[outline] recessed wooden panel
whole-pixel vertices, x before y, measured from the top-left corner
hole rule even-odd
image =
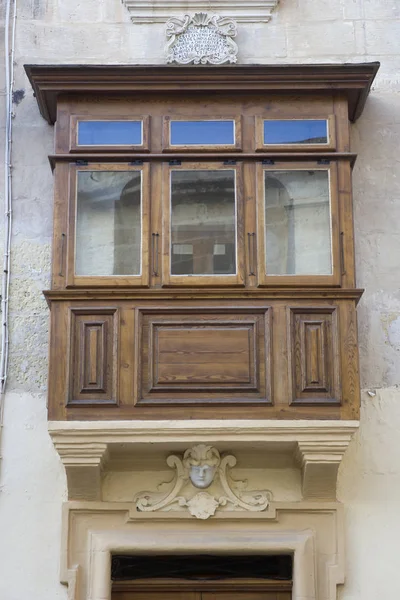
[[[68,404],[95,404],[99,403],[116,404],[117,400],[116,394],[117,362],[117,329],[116,325],[117,309],[73,309],[71,313],[70,364],[70,380]]]
[[[291,355],[292,403],[340,403],[341,396],[340,389],[338,339],[337,311],[334,307],[319,309],[315,307],[310,309],[290,308],[289,326],[290,330],[289,336],[290,340],[289,345]]]
[[[139,403],[205,403],[217,401],[230,402],[267,401],[269,384],[267,378],[269,355],[269,342],[268,311],[235,310],[231,309],[209,311],[208,310],[139,311],[141,371],[140,376]]]

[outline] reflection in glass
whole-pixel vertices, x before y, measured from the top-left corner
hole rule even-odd
[[[328,133],[327,120],[264,120],[264,144],[328,144]]]
[[[141,270],[141,171],[77,171],[77,201],[75,265],[76,276],[140,275]]]
[[[101,146],[108,145],[142,145],[142,121],[78,121],[78,145],[97,145]]]
[[[265,201],[266,270],[268,275],[328,275],[332,273],[329,174],[326,170],[309,171],[303,170],[282,171],[264,171]]]
[[[236,273],[235,170],[171,170],[171,275],[214,275],[221,274],[228,275]]]
[[[171,145],[233,145],[235,142],[234,120],[203,120],[201,121],[170,121],[170,141]]]

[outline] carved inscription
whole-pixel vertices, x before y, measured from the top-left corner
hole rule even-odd
[[[238,48],[232,38],[236,36],[237,30],[235,22],[229,18],[203,13],[197,13],[193,16],[186,15],[181,18],[173,17],[166,23],[166,34],[168,41],[166,48],[167,52],[167,63],[175,62],[182,64],[211,64],[236,63]]]

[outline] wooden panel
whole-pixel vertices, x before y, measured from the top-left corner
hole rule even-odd
[[[183,310],[140,311],[139,322],[140,349],[139,354],[142,360],[138,403],[180,403],[221,401],[235,403],[254,401],[267,402],[270,397],[266,374],[269,357],[269,339],[268,310],[255,310],[250,308],[243,310],[230,308],[215,310],[199,309]]]
[[[68,404],[95,404],[99,403],[116,404],[117,400],[116,384],[117,383],[117,308],[111,309],[72,309],[71,314],[71,348],[69,382],[69,397]]]
[[[129,591],[120,589],[122,590],[113,590],[112,595],[112,600],[201,600],[201,594],[196,592],[184,591],[179,591],[167,592],[163,590],[147,592],[145,591]]]
[[[257,591],[253,591],[249,590],[248,592],[210,592],[202,593],[202,600],[291,600],[291,592]]]
[[[195,581],[185,580],[170,580],[154,578],[149,580],[114,581],[112,585],[112,600],[167,600],[172,597],[183,600],[290,600],[292,596],[292,581],[267,580],[255,579],[239,579],[199,580]]]
[[[315,307],[310,309],[294,308],[289,308],[289,345],[291,356],[290,367],[292,383],[291,403],[340,403],[341,396],[339,372],[338,334],[337,311],[335,307],[319,309]]]
[[[304,293],[299,291],[257,289],[251,294],[238,290],[230,295],[225,290],[173,292],[123,290],[123,292],[71,291],[47,293],[51,306],[51,330],[49,380],[49,418],[53,420],[196,419],[218,418],[223,419],[346,419],[359,418],[359,387],[357,333],[355,301],[348,291],[337,290]],[[98,358],[97,336],[101,336],[98,323],[107,319],[108,344],[113,339],[112,352],[107,362],[112,373],[112,389],[118,390],[107,396],[110,386],[105,382],[106,393],[93,390],[99,388],[98,367],[87,365],[82,372],[81,356],[85,356],[82,338],[92,339]],[[233,336],[232,351],[239,366],[235,373],[223,352],[224,336],[219,335],[218,328],[222,328],[225,336]],[[159,369],[156,360],[167,343],[177,352],[162,352]],[[200,381],[185,380],[195,368]],[[199,332],[203,348],[198,347],[194,338]],[[297,342],[300,337],[300,324],[303,328],[303,347]],[[302,355],[307,357],[304,367],[304,382],[302,378]],[[174,380],[169,378],[168,369],[178,374]],[[221,370],[215,364],[216,347],[219,353],[218,359]],[[207,347],[210,331],[214,346]],[[329,393],[319,391],[322,381]],[[254,370],[247,357],[254,355]],[[297,360],[299,380],[294,378]],[[177,331],[186,331],[187,337],[177,335]],[[86,323],[83,331],[76,323]],[[83,387],[93,388],[80,394]],[[213,380],[220,376],[218,386]],[[159,336],[159,348],[154,342]],[[209,358],[210,369],[205,370]],[[306,356],[315,353],[315,359]],[[86,378],[91,377],[89,387]]]

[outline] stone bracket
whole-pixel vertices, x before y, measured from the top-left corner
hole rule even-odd
[[[69,441],[54,441],[55,448],[58,452],[66,470],[68,489],[68,499],[79,500],[101,500],[101,472],[106,461],[108,453],[108,446],[106,442],[85,442],[76,438]]]
[[[83,422],[63,421],[49,422],[49,433],[66,469],[69,499],[80,500],[101,500],[101,472],[107,468],[107,463],[114,449],[122,444],[128,457],[142,456],[146,445],[161,454],[195,444],[213,444],[233,449],[250,449],[271,454],[282,452],[291,456],[301,470],[303,499],[322,500],[335,499],[338,468],[354,432],[358,429],[359,421],[326,421],[226,420],[195,420],[189,421],[133,421]]]
[[[338,470],[341,462],[350,440],[345,435],[343,439],[324,441],[320,440],[316,441],[299,441],[297,447],[295,458],[302,471],[302,491],[304,499],[312,499],[327,500],[336,498],[336,487]]]

